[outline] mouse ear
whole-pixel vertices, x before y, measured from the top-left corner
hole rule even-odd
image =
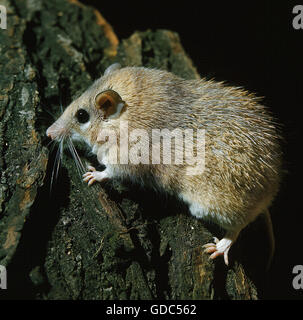
[[[105,70],[104,75],[107,75],[112,72],[121,68],[121,65],[119,63],[115,63],[111,65]]]
[[[125,105],[126,105],[124,101],[123,101],[118,93],[112,90],[107,90],[98,94],[95,98],[95,107],[103,112],[105,120],[106,119],[111,119],[118,118],[122,112],[122,109],[123,111]]]

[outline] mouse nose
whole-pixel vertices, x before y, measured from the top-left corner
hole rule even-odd
[[[65,131],[63,131],[65,130],[59,127],[55,124],[51,125],[46,131],[46,135],[53,140],[57,139],[58,138],[63,135]]]
[[[47,137],[51,138],[53,140],[55,137],[53,130],[52,132],[52,127],[49,127],[46,131],[46,133]]]

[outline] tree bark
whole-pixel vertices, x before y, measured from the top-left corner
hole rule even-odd
[[[6,266],[8,274],[7,296],[12,298],[37,299],[257,299],[256,283],[260,277],[248,276],[247,269],[237,254],[237,248],[231,256],[232,264],[227,269],[221,259],[210,261],[200,246],[212,239],[213,228],[191,216],[186,206],[175,199],[156,194],[152,191],[112,180],[105,185],[94,185],[89,188],[81,179],[71,156],[66,151],[57,179],[52,179],[56,150],[52,151],[45,136],[45,130],[60,113],[60,105],[66,106],[80,93],[84,91],[111,63],[120,62],[123,66],[130,65],[154,67],[168,70],[186,79],[200,78],[192,62],[185,52],[176,33],[165,30],[137,32],[127,39],[119,41],[110,26],[98,12],[75,1],[28,1],[8,0],[4,3],[8,13],[8,30],[0,30],[0,120],[0,161],[1,173],[0,196],[0,264]]]

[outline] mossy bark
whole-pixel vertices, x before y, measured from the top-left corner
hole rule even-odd
[[[51,114],[56,118],[60,113],[60,105],[66,106],[112,63],[117,61],[124,65],[141,65],[166,69],[180,76],[190,79],[200,77],[183,49],[177,34],[164,30],[136,32],[128,39],[119,42],[108,23],[92,8],[84,6],[74,1],[50,1],[36,0],[28,1],[9,0],[2,2],[8,10],[8,30],[0,30],[0,120],[0,161],[1,173],[0,196],[0,264],[5,265],[8,271],[8,297],[38,299],[257,299],[257,290],[236,255],[231,266],[227,269],[220,258],[214,264],[200,247],[212,238],[212,234],[204,223],[190,216],[185,205],[165,196],[156,194],[152,191],[112,180],[104,186],[94,185],[90,188],[81,181],[71,156],[66,152],[57,178],[50,188],[56,152],[48,149],[44,131],[53,121]]]

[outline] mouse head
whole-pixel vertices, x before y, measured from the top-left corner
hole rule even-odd
[[[111,89],[107,89],[103,90],[105,86],[93,85],[77,99],[70,104],[59,118],[46,131],[47,136],[54,140],[60,141],[66,137],[68,137],[74,140],[83,140],[91,146],[95,144],[99,130],[105,125],[120,119],[121,114],[126,110],[126,104],[117,92]],[[115,64],[106,69],[104,76],[106,76],[118,68],[119,67]]]

